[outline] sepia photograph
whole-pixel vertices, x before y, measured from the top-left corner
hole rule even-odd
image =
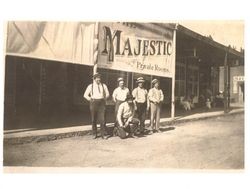
[[[5,47],[4,62],[5,66],[4,91],[3,161],[5,172],[17,172],[20,167],[31,168],[38,173],[40,167],[69,168],[111,168],[182,170],[245,170],[244,149],[244,104],[245,100],[244,47],[244,21],[238,20],[196,21],[146,22],[60,21],[20,21],[10,20],[5,23]]]

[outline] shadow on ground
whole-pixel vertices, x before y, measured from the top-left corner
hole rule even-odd
[[[16,133],[26,131],[38,130],[55,128],[59,128],[79,126],[89,125],[91,124],[90,119],[90,112],[85,110],[74,111],[66,113],[48,112],[44,115],[36,116],[29,114],[24,113],[14,117],[11,123],[4,124],[4,129],[6,133],[9,130],[17,130],[15,131],[9,131],[9,133]],[[208,112],[223,111],[223,108],[214,108],[210,110],[206,110],[205,108],[197,108],[190,111],[185,111],[182,109],[176,109],[176,114],[177,119],[192,115],[192,114]],[[115,119],[114,118],[114,112],[113,107],[107,108],[106,117],[106,123],[113,123]],[[167,107],[162,110],[161,114],[161,118],[166,118],[170,117],[170,108]],[[240,107],[234,107],[230,109],[237,109]],[[147,115],[147,119],[149,119],[149,115]]]

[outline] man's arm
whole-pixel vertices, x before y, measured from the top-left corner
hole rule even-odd
[[[89,101],[91,100],[90,94],[91,92],[91,83],[86,89],[84,94],[84,98]]]
[[[116,88],[113,92],[112,97],[114,102],[116,102],[117,90]]]
[[[117,116],[117,120],[120,127],[123,127],[122,116],[123,111],[123,107],[122,104],[121,104],[118,109]]]
[[[136,100],[136,89],[137,91],[136,87],[134,90],[133,88],[132,95]],[[135,99],[133,102],[135,107],[135,110],[137,110],[137,107]]]
[[[161,103],[164,99],[164,95],[162,90],[160,90],[160,101]]]
[[[132,120],[133,117],[131,117],[133,116],[129,117],[124,125],[124,127],[127,127]]]
[[[108,99],[110,95],[109,92],[108,88],[107,88],[106,84],[104,84],[104,88],[106,96],[106,99]]]
[[[154,100],[152,96],[152,89],[150,89],[148,93],[148,100],[153,102]]]
[[[130,92],[129,88],[128,87],[127,90],[127,96]]]
[[[149,111],[150,106],[149,95],[148,97],[149,94],[147,90],[145,89],[146,103],[146,110]]]

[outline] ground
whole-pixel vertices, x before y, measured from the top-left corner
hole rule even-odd
[[[147,168],[192,169],[244,169],[244,114],[233,115],[197,121],[187,122],[165,127],[162,130],[163,132],[135,139],[131,138],[122,140],[117,137],[112,137],[105,141],[100,138],[94,140],[89,136],[75,137],[53,141],[15,145],[4,145],[4,166],[9,166],[64,167],[104,167],[108,168],[112,167],[121,168]]]

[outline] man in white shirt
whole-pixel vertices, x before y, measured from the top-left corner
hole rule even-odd
[[[152,134],[154,132],[152,131],[161,132],[159,128],[160,124],[160,114],[161,104],[164,99],[164,97],[163,93],[161,89],[159,89],[159,82],[157,79],[153,79],[155,80],[152,80],[152,85],[153,87],[149,90],[148,97],[150,104],[151,115],[150,118],[150,133],[148,134]]]
[[[97,137],[97,119],[99,120],[100,124],[100,128],[101,136],[103,139],[107,139],[105,125],[105,113],[106,99],[109,98],[109,92],[107,87],[105,84],[101,83],[101,75],[98,73],[97,73],[93,75],[93,83],[89,85],[88,86],[85,91],[84,96],[84,98],[90,102],[90,108],[92,124],[93,139],[96,139]]]
[[[117,116],[117,112],[120,105],[120,104],[124,102],[126,98],[129,93],[129,89],[127,87],[126,88],[124,84],[124,80],[123,78],[119,78],[117,79],[118,85],[118,86],[113,92],[113,96],[112,94],[113,100],[115,103],[115,117]]]
[[[137,129],[139,122],[139,120],[135,118],[134,119],[135,109],[135,105],[133,101],[133,99],[134,99],[132,95],[128,94],[125,100],[127,100],[121,104],[118,109],[117,116],[118,127],[116,127],[118,136],[123,139],[127,137],[127,132],[129,137],[135,137],[134,134]]]
[[[146,113],[149,108],[149,104],[147,98],[147,91],[144,87],[143,84],[144,86],[145,81],[143,77],[138,77],[136,81],[138,83],[138,87],[133,90],[132,93],[132,94],[135,99],[136,108],[136,112],[137,116],[140,121],[140,133],[143,134],[144,134],[145,126]]]

